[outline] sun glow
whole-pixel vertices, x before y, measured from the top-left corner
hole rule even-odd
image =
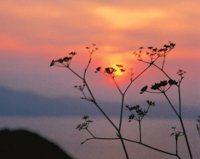
[[[130,56],[131,55],[127,52],[119,52],[121,53],[117,53],[107,54],[106,58],[102,59],[101,58],[101,62],[100,66],[101,66],[103,70],[102,71],[108,75],[114,76],[115,77],[119,77],[116,79],[126,79],[124,78],[128,76],[127,75],[132,64],[132,60],[131,59],[132,55]],[[103,57],[105,57],[104,55]]]
[[[114,73],[112,73],[116,76],[123,76],[125,72],[126,71],[122,68],[124,67],[118,67],[123,65],[118,65],[114,64],[110,66],[115,69]]]

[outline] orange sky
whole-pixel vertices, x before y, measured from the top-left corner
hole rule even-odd
[[[8,0],[4,1],[0,1],[0,18],[1,22],[0,29],[0,72],[2,76],[0,80],[0,85],[11,87],[17,89],[30,90],[47,95],[50,89],[56,89],[46,84],[61,87],[59,83],[64,84],[64,80],[60,79],[53,79],[52,70],[46,67],[51,59],[62,56],[68,51],[73,51],[85,52],[84,47],[93,42],[97,44],[100,49],[97,54],[98,63],[101,61],[108,61],[115,58],[117,63],[127,61],[131,61],[130,56],[133,50],[141,46],[161,46],[171,40],[177,44],[175,50],[170,54],[169,58],[176,61],[191,73],[192,81],[196,83],[198,89],[196,93],[200,94],[197,71],[198,63],[200,59],[200,48],[199,44],[200,40],[200,23],[199,19],[200,15],[200,0],[194,0],[187,1],[179,0],[170,1],[166,0],[142,0],[138,1],[132,0],[127,0],[123,1],[117,0],[87,0],[81,1],[59,0],[31,0]],[[30,87],[30,83],[34,83],[34,87]],[[82,61],[79,61],[79,65],[83,65]],[[42,86],[42,90],[38,90]]]

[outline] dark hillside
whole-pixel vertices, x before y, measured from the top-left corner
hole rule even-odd
[[[5,159],[73,159],[68,155],[61,149],[55,144],[42,137],[37,134],[30,132],[26,130],[11,130],[5,129],[0,131],[0,158]]]

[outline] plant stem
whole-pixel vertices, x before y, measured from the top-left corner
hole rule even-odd
[[[85,79],[71,68],[72,67],[66,66],[66,68],[67,68],[75,75],[80,79],[83,80]]]
[[[139,125],[139,141],[141,144],[142,140],[142,131],[141,124],[141,120],[138,121]]]
[[[171,77],[161,68],[154,63],[152,65],[156,67],[158,69],[169,79],[171,79]]]
[[[181,127],[182,127],[185,139],[187,146],[190,158],[191,159],[193,159],[193,157],[190,146],[189,142],[185,128],[183,121],[181,117],[179,117],[180,123],[181,123]]]
[[[179,159],[181,159],[178,155],[170,152],[159,149],[152,146],[146,144],[142,142],[141,143],[137,141],[132,140],[124,138],[124,140],[130,142],[138,144],[151,149],[162,153],[167,154],[171,156],[175,156]]]
[[[164,55],[163,59],[162,68],[163,71],[165,63],[166,57],[166,55]]]
[[[126,88],[123,94],[127,94],[126,93],[134,81],[135,81],[143,74],[151,67],[151,64],[150,64],[141,72],[133,79],[131,81],[127,87]]]
[[[174,111],[178,118],[180,122],[184,135],[187,147],[190,157],[190,159],[194,159],[193,158],[191,150],[188,139],[186,130],[185,129],[185,128],[182,118],[178,113],[176,110],[168,97],[165,92],[163,93],[169,103],[171,107]]]
[[[176,148],[176,153],[178,156],[178,136],[175,135]]]
[[[119,130],[121,133],[122,123],[123,116],[124,106],[124,100],[125,96],[123,95],[122,94],[121,104],[120,117],[119,126]]]
[[[179,119],[180,117],[180,116],[178,112],[176,110],[174,106],[167,95],[166,92],[163,92],[164,95],[171,107]]]
[[[88,91],[92,98],[92,100],[95,105],[104,116],[110,123],[115,129],[117,132],[118,130],[118,129],[116,125],[114,123],[105,112],[98,104],[89,86],[86,80],[84,81],[88,90]]]
[[[178,85],[178,89],[179,103],[179,114],[181,118],[182,116],[182,105],[181,100],[182,102],[181,97],[181,91],[180,84]]]
[[[87,72],[92,60],[92,53],[94,52],[90,52],[90,54],[88,62],[83,74],[83,77],[85,80]]]
[[[124,151],[126,158],[127,159],[129,159],[129,157],[126,146],[124,142],[124,139],[122,137],[120,131],[119,133],[119,137]]]

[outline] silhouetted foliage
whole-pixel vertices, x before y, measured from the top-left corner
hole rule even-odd
[[[150,108],[150,107],[155,106],[155,102],[147,100],[148,101],[146,101],[148,105],[147,109],[144,109],[139,105],[132,106],[126,105],[126,108],[130,111],[131,115],[129,117],[129,122],[133,121],[131,120],[141,121],[147,114]]]
[[[178,77],[177,79],[173,79],[168,73],[165,69],[166,65],[166,58],[169,52],[170,52],[175,48],[176,44],[170,41],[169,43],[164,45],[160,48],[152,46],[145,47],[141,46],[138,50],[133,52],[133,54],[137,59],[138,61],[143,63],[146,67],[142,71],[137,74],[133,72],[127,72],[130,78],[127,82],[126,86],[122,88],[116,79],[116,72],[119,71],[122,73],[126,71],[123,65],[117,64],[114,66],[99,66],[93,71],[96,73],[100,73],[104,75],[109,78],[111,78],[115,86],[118,91],[121,100],[119,110],[120,110],[119,121],[120,122],[116,123],[112,119],[98,102],[88,82],[87,75],[88,70],[92,60],[92,56],[94,52],[98,50],[95,43],[85,48],[89,54],[89,58],[86,66],[83,70],[83,74],[78,73],[77,71],[72,68],[70,64],[73,58],[77,54],[74,52],[69,53],[69,56],[60,59],[54,60],[53,59],[49,66],[56,66],[66,68],[74,74],[81,82],[82,84],[73,86],[81,92],[82,96],[81,98],[90,102],[97,108],[102,115],[109,123],[116,133],[116,136],[108,138],[109,137],[104,137],[96,136],[96,134],[90,130],[89,126],[93,121],[89,119],[89,116],[83,116],[83,122],[76,127],[79,131],[82,130],[86,131],[91,136],[84,141],[80,144],[83,144],[91,140],[111,140],[109,141],[119,140],[122,146],[126,159],[130,159],[127,149],[126,141],[127,142],[138,144],[145,147],[150,149],[176,158],[181,159],[181,155],[178,150],[181,148],[178,145],[179,137],[182,136],[185,141],[187,149],[189,154],[189,159],[194,159],[193,158],[188,138],[185,128],[182,115],[182,108],[181,87],[182,81],[184,78],[186,72],[181,69],[179,69],[177,73]],[[138,104],[131,106],[128,104],[126,104],[125,98],[129,90],[136,80],[139,80],[142,75],[151,68],[157,69],[157,70],[166,77],[151,85],[152,86],[144,85],[140,90],[140,94],[149,93],[153,93],[162,94],[167,101],[172,111],[176,116],[180,126],[181,130],[177,132],[176,127],[172,127],[173,131],[170,135],[176,137],[174,138],[176,145],[175,152],[170,152],[151,145],[145,143],[142,138],[142,125],[144,118],[148,114],[151,107],[155,106],[155,102],[150,100],[146,100],[147,107],[145,107]],[[124,112],[125,108],[130,112],[129,116],[127,117],[129,122],[137,122],[138,126],[139,136],[138,135],[139,140],[127,139],[122,132],[124,116]],[[169,96],[168,91],[173,87],[175,88],[178,94],[177,102],[178,104],[177,106],[173,104]],[[197,129],[199,132],[199,125],[197,125]]]
[[[85,121],[84,122],[80,124],[75,128],[79,130],[79,131],[82,130],[86,129],[86,131],[89,127],[89,125],[92,121],[93,123],[93,121],[89,119],[89,116],[83,116],[83,118],[81,118]]]

